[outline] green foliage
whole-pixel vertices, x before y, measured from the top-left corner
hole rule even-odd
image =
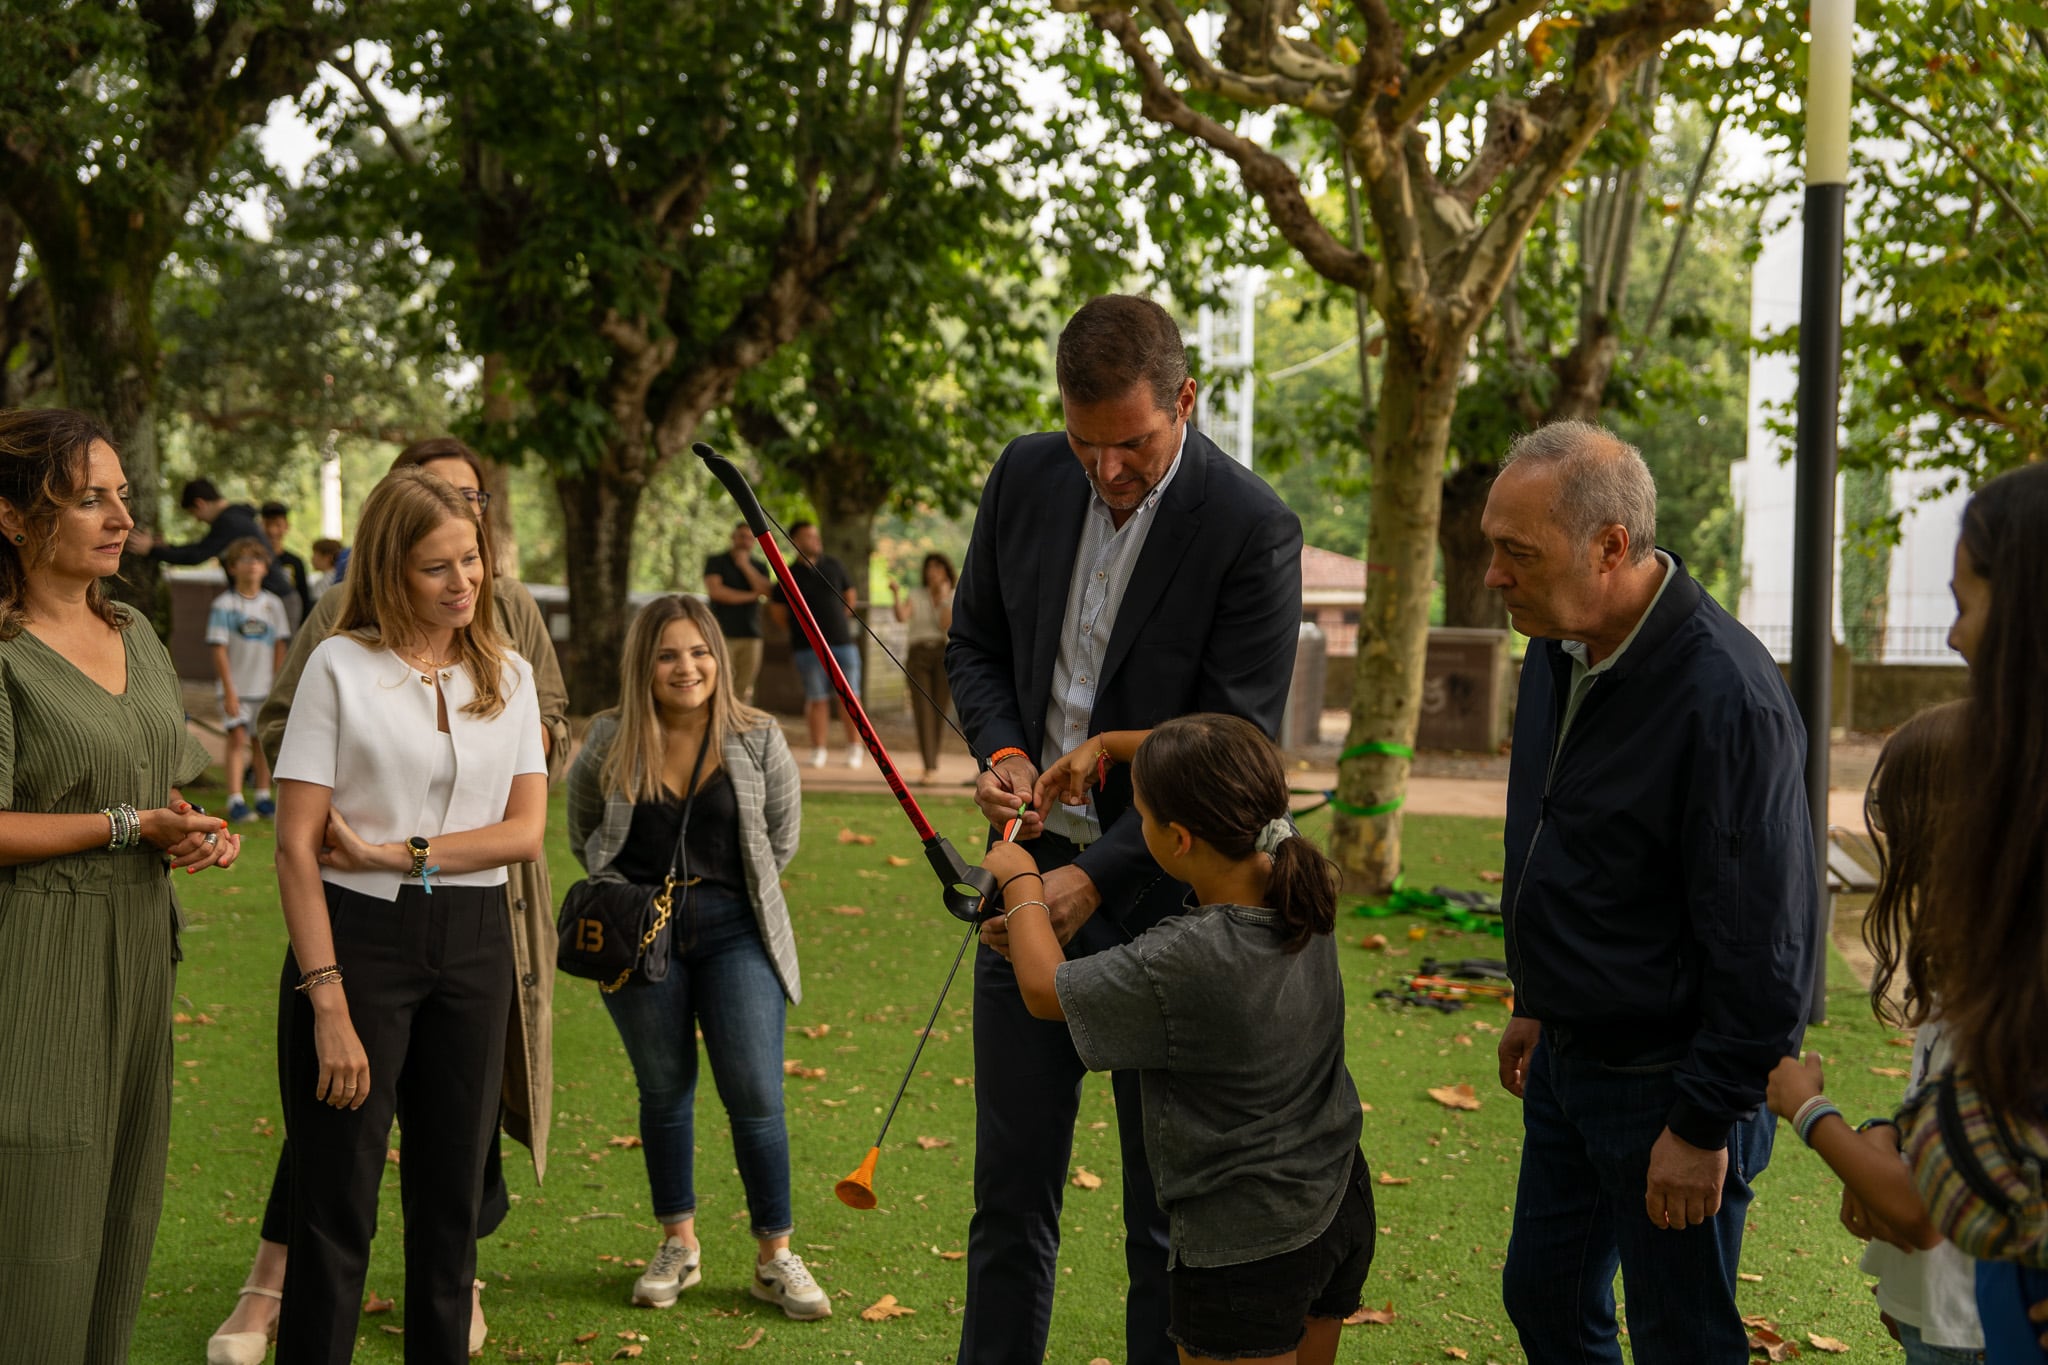
[[[1864,0],[1859,6],[1849,219],[1849,296],[1845,330],[1845,467],[1945,467],[1978,478],[2048,454],[2048,122],[2048,33],[2036,5],[2005,6],[1974,0]],[[1753,129],[1796,155],[1804,145],[1799,96],[1806,73],[1802,7],[1771,5],[1758,10],[1762,32],[1735,105]],[[1787,184],[1758,186],[1760,195],[1793,188]]]

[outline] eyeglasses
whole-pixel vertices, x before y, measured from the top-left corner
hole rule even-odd
[[[463,499],[469,503],[479,512],[487,510],[491,501],[491,494],[487,491],[468,489],[461,489],[460,493]]]

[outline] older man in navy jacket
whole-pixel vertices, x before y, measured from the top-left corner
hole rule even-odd
[[[1654,549],[1655,487],[1638,453],[1610,433],[1582,423],[1555,423],[1516,442],[1492,491],[1482,523],[1495,551],[1488,578],[1531,643],[1523,669],[1509,786],[1504,904],[1516,1012],[1499,1048],[1502,1085],[1523,1099],[1526,1139],[1503,1289],[1531,1364],[1618,1362],[1613,1272],[1624,1275],[1630,1340],[1638,1360],[1737,1364],[1749,1356],[1734,1289],[1751,1183],[1769,1158],[1773,1119],[1761,1106],[1772,1065],[1798,1052],[1816,937],[1815,847],[1801,781],[1806,736],[1792,698],[1768,652],[1697,585],[1674,554]]]
[[[1148,299],[1110,295],[1086,303],[1062,331],[1056,360],[1066,429],[1013,440],[987,477],[956,596],[947,657],[950,686],[974,749],[990,759],[975,798],[993,824],[1014,816],[1045,766],[1099,731],[1148,728],[1188,712],[1230,712],[1276,732],[1291,679],[1300,605],[1300,521],[1268,487],[1190,426],[1196,390],[1173,318]],[[1021,1002],[1000,919],[986,926],[975,974],[977,1142],[961,1362],[1042,1362],[1051,1311],[1061,1203],[1084,1069],[1064,1025],[1032,1019]],[[1127,769],[1115,769],[1090,806],[1030,814],[1021,835],[1046,873],[1043,898],[1070,959],[1128,940],[1181,907],[1187,888],[1164,877],[1143,843]],[[1114,1073],[1127,1237],[1126,1361],[1170,1365],[1177,1355],[1167,1332],[1167,1234],[1145,1155],[1137,1075]]]

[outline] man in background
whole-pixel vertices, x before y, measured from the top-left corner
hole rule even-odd
[[[762,657],[763,643],[760,622],[760,604],[768,598],[772,585],[766,563],[755,555],[755,537],[746,522],[739,522],[733,529],[729,551],[708,557],[704,567],[704,586],[714,616],[727,642],[733,676],[730,681],[735,695],[744,703],[751,703]]]
[[[180,507],[208,528],[200,540],[182,546],[160,542],[154,534],[139,527],[129,533],[126,550],[164,564],[191,566],[220,557],[229,546],[245,538],[269,544],[254,507],[247,503],[230,503],[209,479],[199,478],[187,482],[181,492]],[[282,600],[293,593],[293,583],[272,552],[261,586]]]
[[[286,504],[273,500],[264,503],[260,510],[263,531],[278,563],[282,565],[290,579],[294,592],[282,598],[291,625],[294,631],[311,609],[312,603],[306,562],[286,548],[286,540],[289,530],[289,509]]]

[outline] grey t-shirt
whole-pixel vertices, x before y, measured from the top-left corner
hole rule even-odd
[[[1147,1152],[1161,1206],[1170,1214],[1170,1263],[1217,1267],[1268,1258],[1305,1246],[1325,1231],[1341,1202],[1362,1123],[1358,1095],[1343,1061],[1344,1001],[1333,935],[1315,935],[1299,953],[1287,953],[1275,911],[1234,905],[1210,905],[1166,920],[1131,942],[1059,966],[1055,986],[1080,1058],[1092,1070],[1140,1070]]]

